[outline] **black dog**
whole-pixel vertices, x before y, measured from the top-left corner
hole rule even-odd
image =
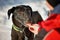
[[[12,8],[8,10],[8,20],[10,18],[11,12],[13,14],[12,17],[13,24],[14,24],[12,28],[11,36],[12,40],[25,40],[25,35],[28,39],[29,40],[33,40],[34,38],[34,34],[28,30],[28,27],[27,29],[25,24],[29,22],[33,24],[33,23],[37,23],[38,21],[42,21],[42,19],[38,12],[39,11],[35,11],[33,12],[30,6],[22,5],[19,6],[17,6]]]

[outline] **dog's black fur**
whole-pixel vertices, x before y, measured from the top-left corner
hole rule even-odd
[[[34,39],[34,34],[28,30],[28,28],[25,27],[25,24],[29,22],[33,24],[33,23],[38,23],[38,21],[42,21],[42,19],[41,16],[39,15],[38,11],[32,11],[32,8],[30,6],[26,6],[26,5],[20,5],[20,6],[16,6],[16,7],[14,7],[8,10],[8,20],[10,18],[11,13],[14,14],[12,15],[12,20],[14,25],[16,25],[17,27],[24,29],[24,32],[22,33],[13,29],[12,27],[11,38],[13,38],[11,40],[26,40],[24,39],[25,37],[24,36],[27,36],[28,40],[33,40]],[[17,18],[19,17],[19,21],[18,20],[16,20],[15,16],[18,16]],[[17,14],[19,14],[17,15]],[[19,16],[18,15],[19,15]],[[24,28],[25,28],[25,29]]]

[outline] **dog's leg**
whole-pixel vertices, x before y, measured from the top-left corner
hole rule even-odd
[[[11,40],[18,40],[18,36],[16,31],[12,28],[11,36]]]
[[[32,32],[31,33],[27,27],[24,31],[26,36],[28,39],[29,40],[33,40],[34,38],[34,34]]]
[[[34,34],[31,33],[28,39],[29,40],[33,40],[34,38]]]
[[[18,32],[18,37],[19,35],[18,40],[25,40],[24,33]]]

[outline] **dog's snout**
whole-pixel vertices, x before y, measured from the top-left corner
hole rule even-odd
[[[33,20],[29,19],[25,22],[28,23],[32,23],[32,21]]]

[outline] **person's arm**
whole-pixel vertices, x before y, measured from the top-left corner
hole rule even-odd
[[[56,28],[60,28],[60,14],[52,14],[47,20],[40,22],[37,23],[41,26],[39,27],[41,27],[45,29],[46,31],[50,31],[52,29]]]
[[[47,20],[40,22],[37,23],[39,24],[32,24],[34,25],[28,24],[26,25],[30,27],[28,27],[29,29],[29,30],[35,34],[38,34],[41,29],[43,29],[48,32],[49,31],[56,28],[60,28],[60,14],[52,14]]]

